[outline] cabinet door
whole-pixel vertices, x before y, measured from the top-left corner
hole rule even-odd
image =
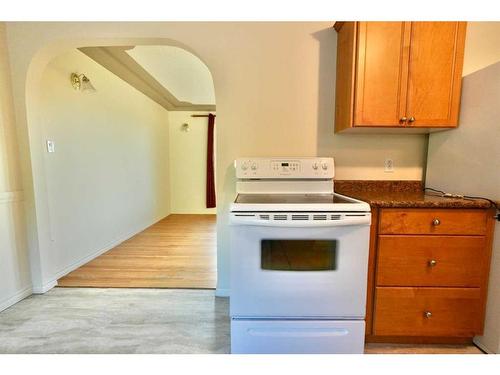
[[[414,121],[408,122],[408,126],[421,127],[457,127],[460,103],[461,81],[466,24],[466,22],[411,22],[411,39],[407,107],[406,115],[409,119],[413,117]]]
[[[405,116],[408,73],[410,22],[360,22],[358,29],[358,46],[356,78],[354,126],[363,126],[392,127],[405,125],[400,119]]]

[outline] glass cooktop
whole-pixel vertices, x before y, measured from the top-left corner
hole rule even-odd
[[[251,204],[320,204],[343,203],[357,203],[335,194],[239,194],[234,203]]]

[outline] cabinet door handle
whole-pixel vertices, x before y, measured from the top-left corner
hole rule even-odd
[[[428,319],[432,317],[432,313],[429,311],[425,311],[424,313],[424,317]]]
[[[437,265],[437,261],[433,259],[431,260],[429,260],[428,265],[429,267],[433,267]]]
[[[403,123],[405,123],[407,121],[407,117],[404,116],[400,118],[400,122]]]
[[[413,116],[409,118],[408,121],[409,122],[411,123],[415,121],[415,119]]]
[[[441,221],[440,223],[440,220],[437,218],[433,220],[432,223],[435,227],[436,226],[440,225]]]

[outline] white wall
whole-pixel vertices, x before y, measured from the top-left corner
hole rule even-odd
[[[31,293],[31,283],[25,227],[22,185],[20,173],[19,157],[10,79],[10,69],[8,61],[8,53],[5,36],[5,25],[0,22],[0,311],[23,298]]]
[[[77,50],[70,50],[51,61],[41,76],[40,113],[39,124],[43,140],[49,139],[55,142],[55,153],[43,152],[49,212],[51,246],[46,265],[46,279],[56,279],[169,214],[168,143],[168,112],[160,106]],[[69,78],[72,72],[85,73],[98,91],[91,93],[79,92],[72,88]]]
[[[468,22],[467,26],[466,43],[464,58],[463,76],[466,76],[487,66],[495,63],[500,60],[500,22]]]
[[[450,192],[468,195],[483,196],[500,201],[500,127],[497,122],[500,117],[500,62],[466,76],[463,80],[462,105],[460,124],[459,128],[451,132],[431,134],[429,142],[428,164],[426,186]],[[492,264],[489,283],[489,292],[486,317],[485,336],[477,340],[490,352],[500,353],[500,225],[496,225]]]
[[[208,118],[194,118],[190,116],[193,114],[206,114],[206,112],[169,111],[169,125],[170,177],[171,213],[186,214],[216,214],[216,208],[206,208],[206,167],[208,124]],[[182,130],[182,124],[188,123],[190,130],[187,132]]]

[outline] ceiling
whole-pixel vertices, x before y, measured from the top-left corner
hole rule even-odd
[[[196,56],[182,48],[171,46],[123,46],[121,47],[84,47],[79,50],[150,98],[170,111],[215,111],[215,96],[212,76],[206,65]]]
[[[215,99],[214,88],[212,78],[207,66],[196,56],[185,50],[177,47],[169,46],[137,46],[132,49],[126,51],[129,55],[175,96],[180,101],[184,101],[196,104],[215,104]]]

